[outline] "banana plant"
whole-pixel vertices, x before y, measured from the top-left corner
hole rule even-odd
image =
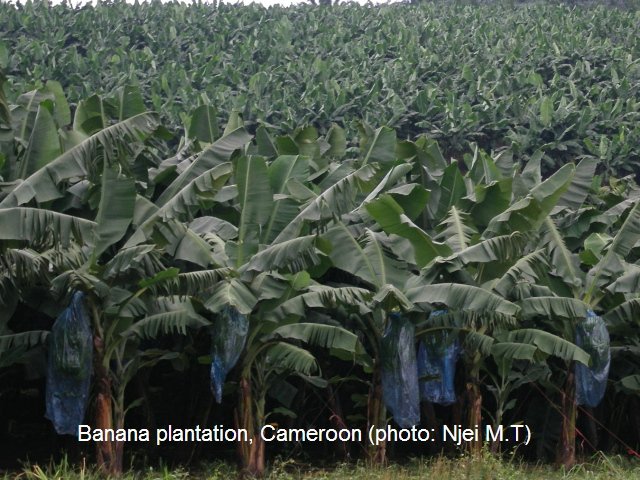
[[[367,340],[368,351],[373,360],[373,368],[368,410],[368,424],[385,427],[387,420],[381,392],[382,339],[390,313],[397,310],[408,314],[414,311],[419,327],[425,323],[419,319],[436,306],[446,306],[471,318],[495,316],[512,320],[519,308],[496,294],[473,285],[459,283],[443,283],[443,275],[434,275],[437,265],[454,264],[455,252],[471,247],[467,226],[462,224],[460,218],[465,215],[454,206],[463,199],[464,182],[455,164],[441,169],[439,180],[428,177],[430,171],[437,171],[438,153],[430,144],[408,145],[404,142],[404,158],[396,158],[393,150],[383,156],[384,148],[374,150],[379,158],[391,158],[383,183],[362,201],[361,205],[332,225],[322,237],[332,246],[329,256],[335,269],[351,274],[350,284],[372,291],[374,297],[369,311],[355,316],[360,322],[359,328]],[[484,243],[468,253],[471,260],[485,254],[486,262],[517,258],[518,248],[503,246],[517,243],[515,236],[492,241],[502,249],[490,257],[488,244]],[[451,215],[444,220],[448,225],[440,235],[448,241],[440,242],[435,238],[439,231],[431,235],[416,223],[433,224],[438,215],[447,215],[448,210]],[[370,450],[370,459],[376,463],[385,461],[385,445],[378,445]],[[410,183],[413,178],[435,186],[433,191],[428,191],[418,183]],[[452,282],[459,280],[455,275],[448,274],[447,281]],[[430,196],[438,189],[435,202],[430,203]],[[462,328],[450,324],[434,328]],[[373,138],[380,138],[384,132],[378,132]]]
[[[153,114],[129,112],[132,116],[124,119],[124,113],[115,124],[101,124],[90,134],[85,131],[87,123],[78,120],[87,116],[88,108],[77,108],[76,119],[82,125],[64,133],[79,140],[63,152],[37,162],[27,162],[30,152],[40,152],[47,142],[37,135],[39,114],[47,111],[46,100],[38,107],[35,126],[20,164],[24,178],[14,184],[0,203],[0,216],[3,226],[0,237],[7,250],[3,258],[12,263],[6,269],[14,277],[23,278],[30,272],[40,275],[38,282],[49,288],[54,298],[61,301],[77,289],[87,294],[92,323],[95,358],[94,383],[96,394],[94,426],[101,428],[123,428],[125,416],[125,388],[139,369],[173,356],[166,352],[137,350],[141,333],[155,335],[190,325],[197,326],[208,323],[195,312],[189,301],[180,301],[173,297],[151,298],[148,286],[161,279],[178,274],[176,270],[167,268],[166,252],[149,243],[131,248],[124,247],[123,242],[135,220],[136,204],[144,201],[138,190],[136,174],[139,150],[159,126]],[[123,443],[106,441],[97,443],[98,464],[108,473],[122,472]],[[102,105],[100,97],[95,97],[95,104]]]
[[[249,145],[250,136],[243,130],[241,118],[231,118],[223,137],[192,157],[181,161],[182,173],[175,175],[175,162],[162,162],[154,180],[161,192],[156,200],[148,205],[139,225],[125,244],[129,249],[152,239],[190,265],[192,271],[179,274],[175,280],[181,292],[197,300],[204,310],[224,322],[228,311],[241,318],[248,326],[237,368],[239,374],[236,424],[250,433],[250,440],[239,444],[242,468],[251,475],[263,475],[265,466],[264,445],[259,433],[268,414],[265,410],[265,398],[271,388],[293,373],[320,385],[323,381],[310,376],[318,368],[310,352],[300,346],[299,342],[355,353],[356,338],[354,334],[336,325],[318,325],[307,322],[291,324],[291,315],[278,322],[268,320],[275,307],[299,296],[308,300],[315,295],[314,304],[330,300],[324,292],[316,292],[312,276],[315,270],[322,272],[327,259],[325,242],[315,233],[325,228],[336,216],[353,207],[357,193],[369,185],[376,169],[368,166],[357,169],[338,165],[333,159],[340,154],[341,136],[333,135],[327,140],[317,138],[313,130],[304,129],[294,136],[273,140],[262,130],[258,131],[255,145]],[[217,369],[214,358],[212,373]]]
[[[548,214],[540,226],[540,243],[549,259],[548,275],[538,277],[534,283],[530,276],[522,287],[526,293],[520,302],[524,320],[541,321],[548,330],[571,342],[575,341],[577,326],[586,319],[588,310],[601,310],[603,305],[613,310],[605,313],[605,318],[624,323],[634,321],[630,306],[638,302],[628,285],[637,277],[637,268],[626,261],[640,237],[640,206],[637,195],[631,194],[626,199],[617,198],[617,203],[601,213],[604,201],[595,195],[597,187],[596,160],[584,159],[576,167],[576,173],[569,187],[559,200],[558,207]],[[567,366],[562,396],[563,422],[558,462],[568,468],[575,464],[575,425],[577,408],[575,394],[575,381],[574,364],[570,361]],[[525,185],[535,189],[540,177],[538,168],[530,168],[530,177],[524,180]]]
[[[404,245],[396,240],[397,250],[406,258],[414,261],[413,269],[420,272],[406,296],[411,302],[437,304],[448,307],[449,313],[426,323],[419,331],[423,335],[435,329],[451,328],[465,333],[468,368],[467,391],[470,426],[481,424],[482,399],[479,377],[484,357],[490,354],[494,339],[491,333],[515,327],[519,308],[507,301],[512,306],[503,310],[470,307],[461,301],[463,294],[472,306],[474,299],[487,298],[505,299],[510,286],[528,264],[522,257],[528,243],[523,232],[535,231],[566,189],[573,175],[573,167],[568,165],[534,189],[520,194],[514,187],[511,175],[514,169],[512,165],[497,162],[476,148],[473,155],[465,159],[467,173],[463,176],[456,161],[446,163],[435,146],[424,142],[412,145],[410,161],[414,162],[412,175],[431,188],[426,208],[418,202],[401,204],[389,194],[379,195],[366,209],[386,233],[404,239]],[[472,449],[476,451],[481,447],[481,442],[473,442]]]

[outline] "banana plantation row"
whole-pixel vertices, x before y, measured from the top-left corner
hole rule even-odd
[[[638,411],[632,407],[640,391],[637,349],[640,219],[640,190],[632,178],[601,180],[597,159],[569,163],[544,179],[537,154],[525,165],[515,164],[509,155],[491,156],[474,146],[460,159],[445,159],[433,139],[398,140],[393,129],[360,124],[359,148],[348,148],[344,130],[335,124],[323,137],[312,127],[300,127],[288,135],[274,137],[262,126],[249,135],[240,116],[234,113],[218,139],[204,105],[191,117],[189,129],[181,137],[162,127],[155,113],[146,113],[138,91],[127,86],[109,101],[95,95],[79,103],[72,115],[60,88],[26,92],[12,105],[0,96],[0,302],[0,372],[23,367],[33,351],[47,352],[47,415],[59,433],[76,434],[80,423],[103,429],[127,427],[127,415],[145,402],[133,399],[127,388],[146,371],[174,362],[195,333],[208,332],[211,342],[194,356],[211,366],[211,388],[217,402],[233,407],[234,417],[226,426],[247,429],[249,441],[239,441],[237,452],[244,472],[263,475],[268,452],[258,432],[265,424],[301,413],[290,406],[303,385],[318,391],[365,381],[368,395],[347,408],[362,414],[348,418],[337,413],[338,394],[322,413],[346,428],[394,425],[406,427],[433,422],[433,403],[456,406],[466,426],[514,424],[523,420],[522,402],[538,390],[560,412],[557,438],[557,460],[568,467],[576,463],[576,425],[579,403],[593,408],[604,397],[604,406],[584,418],[613,429],[618,447],[638,448],[638,434],[628,436],[624,426],[638,421]],[[112,474],[123,470],[124,443],[120,441],[96,442],[96,463]],[[25,330],[20,313],[26,304],[56,321],[52,329]],[[367,458],[376,464],[387,461],[387,444],[367,445]],[[549,426],[542,422],[531,425],[535,441]],[[424,368],[448,360],[454,365],[434,372]],[[325,371],[353,372],[358,374],[328,377]],[[474,440],[468,448],[478,453],[482,442]],[[451,384],[457,358],[457,383]],[[598,449],[598,438],[587,439]]]

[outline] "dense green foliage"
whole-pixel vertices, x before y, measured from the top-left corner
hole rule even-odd
[[[250,441],[238,441],[237,452],[244,473],[261,476],[278,446],[264,443],[258,433],[267,422],[304,427],[384,427],[394,421],[382,392],[385,364],[398,350],[413,351],[415,344],[444,330],[462,346],[454,387],[458,401],[449,408],[422,401],[422,426],[528,424],[535,430],[531,445],[493,442],[485,446],[573,466],[578,455],[600,450],[636,455],[639,443],[640,188],[635,179],[640,123],[638,39],[631,34],[637,13],[599,9],[412,6],[273,9],[118,3],[73,11],[37,3],[18,8],[3,6],[0,52],[0,381],[0,438],[16,439],[15,426],[38,422],[31,409],[18,421],[27,389],[41,408],[43,366],[50,327],[76,290],[85,293],[94,344],[92,398],[86,421],[99,428],[223,423],[246,429]],[[598,409],[577,408],[575,366],[594,364],[589,352],[573,342],[590,309],[603,318],[610,333],[612,365],[603,402]],[[377,465],[392,457],[453,451],[450,444],[336,444],[321,446],[325,458],[365,457]],[[119,441],[97,441],[95,459],[100,470],[120,474],[131,446]],[[220,391],[222,405],[216,408],[208,385],[213,343],[218,354],[238,360]],[[402,316],[415,332],[402,347],[384,338],[391,321]],[[238,352],[223,352],[230,319],[237,323]],[[199,453],[208,459],[228,454],[228,444]],[[474,455],[484,451],[480,440],[464,445]],[[418,383],[417,370],[402,381]],[[52,37],[36,42],[29,33]],[[294,454],[290,443],[278,451]]]
[[[38,86],[40,81],[59,80],[73,104],[95,93],[109,94],[128,83],[139,84],[148,104],[175,127],[189,123],[189,115],[200,104],[212,104],[218,122],[224,122],[233,110],[241,112],[251,131],[261,123],[283,134],[303,124],[315,125],[323,134],[334,121],[352,130],[355,119],[395,127],[402,139],[425,133],[439,140],[445,154],[466,152],[468,141],[474,141],[487,151],[507,149],[524,162],[538,149],[545,153],[543,167],[546,171],[584,156],[602,159],[602,168],[622,175],[634,172],[640,161],[640,41],[637,31],[640,13],[603,7],[577,8],[540,4],[516,6],[398,5],[369,8],[346,4],[329,8],[271,8],[149,3],[137,5],[109,1],[94,8],[49,7],[37,1],[18,8],[3,3],[0,7],[0,62],[4,56],[14,95]]]

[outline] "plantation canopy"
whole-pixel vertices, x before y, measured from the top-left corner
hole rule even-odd
[[[268,7],[277,5],[286,7],[289,6],[310,3],[309,1],[299,0],[237,0],[235,1],[218,2],[218,3],[237,4],[243,4],[248,5],[253,3],[262,5]],[[395,3],[388,0],[349,0],[349,2],[340,1],[340,3],[355,3],[363,5],[370,4],[382,4]],[[80,6],[88,3],[95,4],[100,2],[94,1],[78,1],[70,0],[69,3],[74,6]],[[52,5],[56,5],[64,3],[62,0],[51,0]],[[205,1],[201,3],[216,3],[212,1]],[[166,0],[160,0],[164,3],[170,3]],[[135,3],[134,1],[128,0],[127,3]],[[188,4],[192,2],[184,2]],[[333,3],[336,0],[332,0]]]

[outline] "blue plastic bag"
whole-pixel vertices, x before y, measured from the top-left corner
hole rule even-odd
[[[452,334],[443,329],[426,335],[419,345],[417,357],[418,367],[418,374],[420,379],[420,393],[421,399],[437,404],[450,405],[456,401],[456,396],[454,383],[456,363],[460,353],[460,348],[457,338],[451,338]],[[447,310],[440,310],[431,312],[430,318],[446,314]],[[428,380],[424,377],[437,377]]]
[[[603,319],[589,309],[585,321],[578,324],[576,331],[576,344],[588,353],[591,357],[591,366],[589,367],[577,362],[575,367],[576,383],[576,396],[577,404],[595,407],[600,403],[605,394],[610,366],[611,358],[609,333]]]
[[[57,434],[69,434],[77,436],[78,432],[78,427],[83,421],[88,400],[93,359],[93,345],[90,318],[84,304],[84,293],[76,292],[73,296],[71,303],[55,321],[49,339],[48,359],[46,385],[46,418],[52,421]]]
[[[227,375],[236,364],[244,348],[249,328],[249,321],[245,315],[241,314],[233,307],[227,305],[214,321],[214,328],[212,332],[212,360],[210,374],[211,384],[217,403],[222,403],[222,390]]]
[[[391,413],[396,423],[402,428],[410,428],[420,422],[418,376],[415,346],[415,327],[411,321],[399,314],[393,312],[389,317],[387,325],[381,341],[381,358],[382,364],[381,375],[384,403]]]

